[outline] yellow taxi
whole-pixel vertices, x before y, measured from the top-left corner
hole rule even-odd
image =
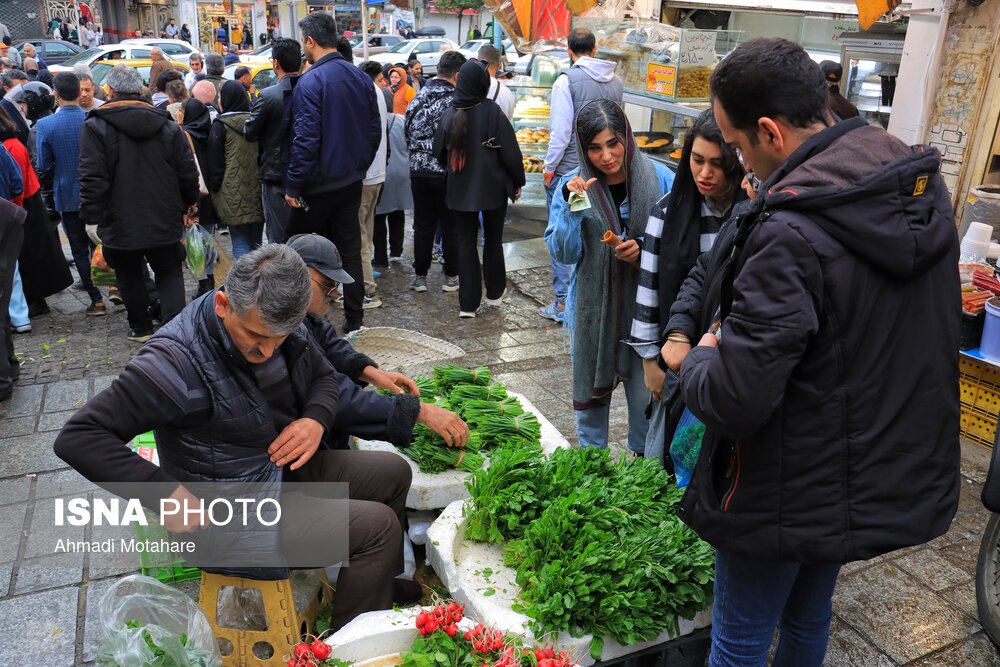
[[[235,71],[241,67],[245,67],[250,70],[251,84],[256,91],[260,91],[268,87],[277,81],[277,76],[270,61],[265,63],[235,63],[226,67],[223,73],[223,77],[228,80],[233,80],[235,77]]]
[[[105,81],[112,68],[118,65],[127,65],[137,70],[142,77],[144,85],[150,86],[149,77],[153,61],[149,59],[123,59],[119,60],[103,60],[93,63],[91,67],[95,84],[100,85],[106,95],[110,93]],[[171,67],[184,75],[190,71],[190,67],[180,62],[170,61]]]

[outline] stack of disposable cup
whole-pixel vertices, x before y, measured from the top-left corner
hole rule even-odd
[[[973,221],[970,226],[961,242],[960,253],[962,263],[984,263],[989,253],[992,233],[993,229],[990,225]]]

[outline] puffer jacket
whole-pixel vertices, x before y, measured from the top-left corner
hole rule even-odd
[[[209,165],[208,186],[212,194],[213,205],[221,223],[230,226],[263,222],[263,212],[260,185],[260,167],[258,163],[258,144],[244,137],[244,127],[249,117],[249,112],[225,113],[218,117],[212,127],[208,143]]]
[[[261,180],[270,184],[279,184],[283,182],[287,172],[290,159],[292,112],[292,92],[299,75],[287,75],[271,86],[261,91],[254,103],[244,128],[244,134],[248,141],[258,141],[259,153],[258,161],[261,171]]]
[[[410,156],[410,177],[445,177],[445,168],[434,153],[433,144],[435,133],[445,110],[451,107],[455,89],[453,85],[447,81],[435,78],[429,81],[416,97],[412,100],[406,110],[404,127]]]
[[[716,548],[757,559],[813,563],[843,563],[926,542],[946,532],[957,508],[959,488],[958,332],[961,306],[958,271],[958,243],[949,194],[939,171],[940,153],[925,146],[910,147],[861,119],[849,119],[812,136],[771,176],[748,214],[738,218],[733,252],[711,285],[701,314],[714,313],[717,302],[724,316],[718,347],[698,346],[689,353],[680,370],[683,401],[707,426],[700,458],[679,510],[680,517]]]
[[[92,111],[83,124],[80,143],[80,217],[85,224],[97,224],[99,237],[108,248],[132,250],[166,245],[180,241],[183,233],[183,213],[199,199],[198,171],[190,144],[182,129],[171,118],[167,111],[158,109],[138,98],[125,97],[116,99]]]

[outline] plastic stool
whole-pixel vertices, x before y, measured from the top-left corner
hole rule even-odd
[[[318,612],[333,601],[332,591],[324,569],[321,574],[319,591],[310,600],[305,609],[296,611],[291,580],[256,580],[202,572],[200,588],[200,607],[208,619],[212,630],[221,647],[224,667],[283,667],[288,663],[283,658],[306,632],[315,634],[315,622]],[[218,626],[217,620],[218,600],[223,587],[233,587],[237,589],[256,589],[261,593],[267,626],[265,630],[237,629]],[[264,659],[256,656],[270,652],[271,657]]]

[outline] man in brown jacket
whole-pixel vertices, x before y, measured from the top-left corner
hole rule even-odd
[[[172,68],[170,61],[166,59],[164,52],[158,47],[152,47],[151,52],[152,65],[149,72],[148,86],[150,91],[154,91],[160,75]]]

